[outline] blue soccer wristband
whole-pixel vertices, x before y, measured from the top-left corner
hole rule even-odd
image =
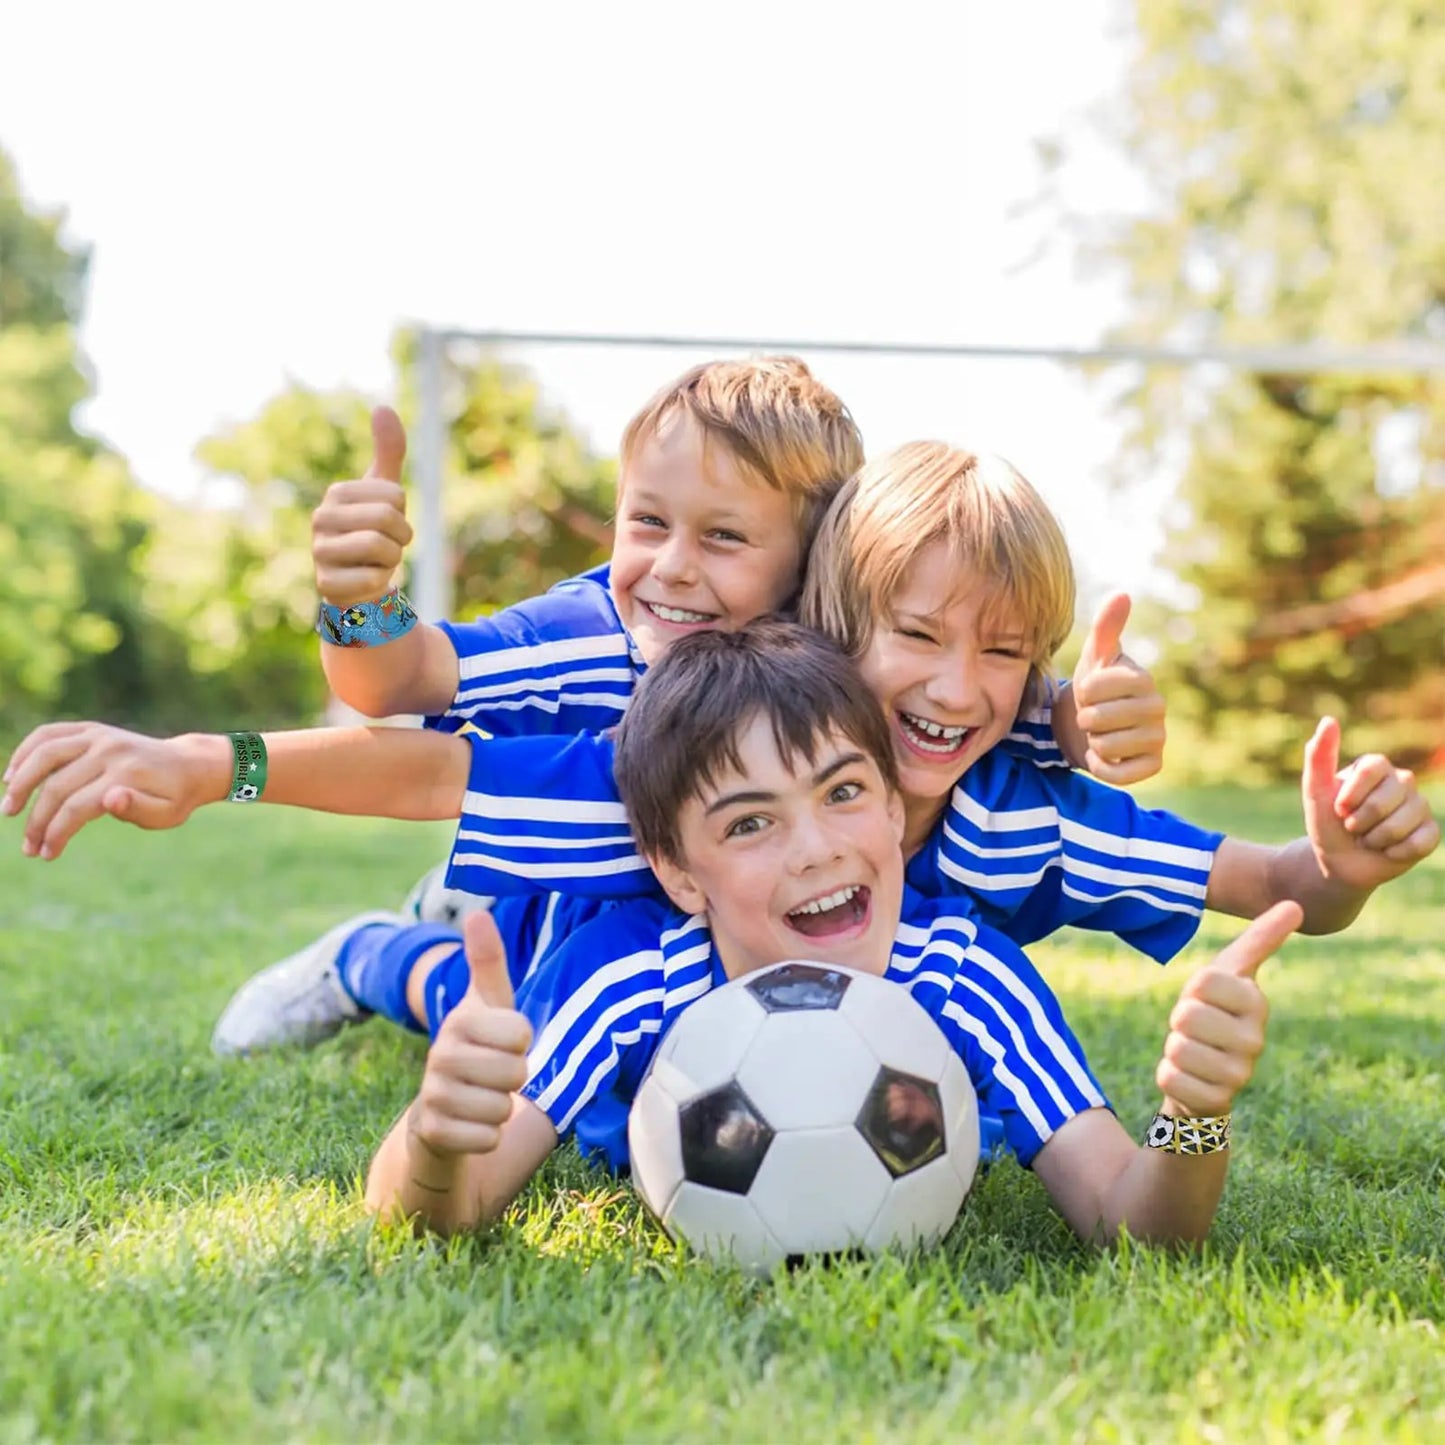
[[[322,600],[315,629],[327,643],[342,647],[365,647],[378,646],[395,640],[409,632],[419,621],[418,615],[404,594],[394,587],[378,599],[337,607]]]

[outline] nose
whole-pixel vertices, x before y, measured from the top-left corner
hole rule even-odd
[[[691,537],[679,528],[671,532],[655,554],[651,570],[654,576],[666,584],[676,586],[686,585],[695,579],[696,569],[696,550]]]
[[[980,692],[978,662],[970,652],[960,648],[943,653],[937,659],[937,666],[925,685],[924,693],[929,702],[941,711],[961,719],[968,717],[975,708]]]
[[[810,814],[797,820],[792,830],[788,860],[790,871],[796,875],[802,875],[835,862],[842,856],[842,849],[836,834],[823,818],[815,814]]]

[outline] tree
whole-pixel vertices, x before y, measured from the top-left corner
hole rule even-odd
[[[8,620],[0,632],[0,725],[10,731],[56,714],[129,715],[146,692],[148,671],[156,659],[143,642],[148,626],[141,612],[135,558],[150,529],[153,504],[136,486],[122,458],[75,429],[72,411],[90,392],[73,335],[82,311],[87,255],[62,241],[63,214],[37,214],[23,201],[11,160],[0,151],[0,614]]]
[[[1322,341],[1350,344],[1445,337],[1445,234],[1438,222],[1438,197],[1445,188],[1445,31],[1427,0],[1364,8],[1339,0],[1152,0],[1134,7],[1141,48],[1132,68],[1122,139],[1143,167],[1158,202],[1155,211],[1110,236],[1104,250],[1127,268],[1132,319],[1122,334],[1134,340],[1247,344]],[[1383,747],[1402,761],[1425,762],[1445,744],[1445,380],[1437,375],[1249,375],[1214,381],[1203,398],[1176,374],[1150,372],[1127,398],[1132,463],[1155,463],[1171,440],[1185,443],[1180,516],[1163,558],[1198,597],[1193,612],[1171,620],[1160,672],[1175,711],[1217,743],[1209,757],[1255,773],[1296,771],[1301,741],[1322,711],[1341,714],[1352,750]]]

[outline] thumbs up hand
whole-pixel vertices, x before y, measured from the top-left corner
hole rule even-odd
[[[1084,762],[1092,776],[1123,787],[1155,775],[1163,765],[1165,703],[1150,674],[1122,652],[1122,633],[1132,607],[1127,593],[1115,593],[1106,598],[1098,609],[1072,679],[1078,727],[1083,731],[1086,747]]]
[[[1342,772],[1339,768],[1341,733],[1337,720],[1324,717],[1306,746],[1302,776],[1302,797],[1307,833],[1323,876],[1352,889],[1368,891],[1400,875],[1433,851],[1440,841],[1440,829],[1410,770],[1398,769],[1379,753],[1362,756]]]
[[[443,1022],[428,1056],[420,1092],[409,1113],[409,1137],[439,1163],[450,1156],[491,1153],[499,1143],[501,1128],[511,1115],[514,1094],[526,1080],[526,1055],[533,1034],[528,1020],[515,1009],[504,946],[489,912],[469,914],[464,923],[465,950],[471,974],[469,990]]]
[[[406,451],[406,435],[396,412],[382,405],[372,411],[373,460],[362,478],[331,484],[312,517],[312,552],[318,590],[325,601],[340,607],[380,597],[388,588],[414,533],[405,516],[405,493],[399,482]]]
[[[1189,980],[1171,1014],[1170,1027],[1155,1080],[1166,1097],[1165,1112],[1180,1116],[1215,1116],[1228,1113],[1238,1092],[1248,1083],[1264,1045],[1269,1006],[1255,978],[1259,968],[1301,924],[1304,912],[1296,902],[1280,902],[1253,921],[1239,936]]]

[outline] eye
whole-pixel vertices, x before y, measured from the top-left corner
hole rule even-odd
[[[831,804],[847,803],[859,797],[864,790],[863,784],[855,779],[835,784],[828,792],[827,801]]]
[[[747,540],[740,534],[733,530],[720,528],[711,530],[709,535],[715,539],[730,543],[743,543]]]
[[[934,639],[931,634],[918,629],[901,627],[896,629],[901,636],[925,643],[932,643]]]
[[[736,820],[729,825],[725,833],[725,838],[752,836],[766,828],[766,819],[759,815],[747,815]]]
[[[640,526],[653,528],[665,528],[667,524],[659,517],[654,514],[644,513],[634,515],[632,520]]]
[[[1014,644],[994,644],[986,650],[991,654],[1011,660],[1026,660],[1026,654],[1021,646]]]

